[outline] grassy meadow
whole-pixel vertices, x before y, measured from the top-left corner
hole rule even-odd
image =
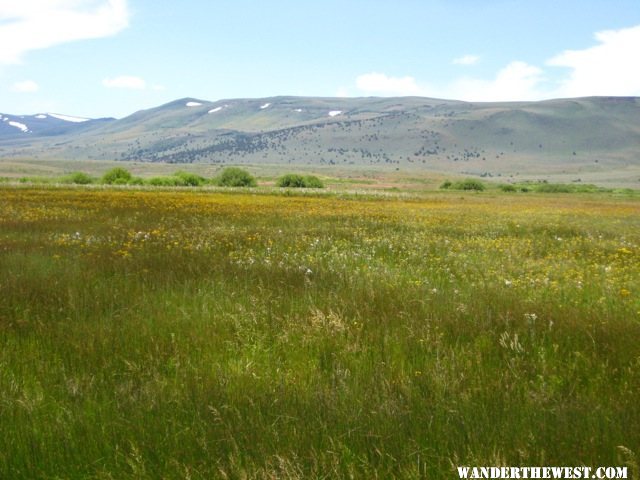
[[[136,190],[5,185],[0,187],[0,479],[138,479],[457,478],[454,466],[627,465],[636,476],[640,451],[640,205],[639,198],[600,194],[534,194],[437,192],[420,196]]]

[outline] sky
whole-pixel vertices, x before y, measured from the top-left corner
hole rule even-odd
[[[0,112],[13,114],[60,113],[85,117],[120,117],[184,97],[210,100],[269,97],[279,95],[314,96],[399,96],[412,95],[473,101],[535,100],[597,95],[614,96],[640,96],[640,0],[403,0],[178,0],[0,0]]]

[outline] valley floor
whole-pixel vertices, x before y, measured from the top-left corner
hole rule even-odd
[[[574,465],[638,467],[640,447],[640,203],[637,198],[612,195],[433,194],[420,197],[274,194],[18,187],[0,186],[0,478],[193,478],[456,478],[456,466]]]

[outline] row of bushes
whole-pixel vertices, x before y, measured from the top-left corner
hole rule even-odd
[[[478,180],[474,179],[466,179],[461,181],[453,182],[447,180],[439,187],[442,189],[458,190],[475,191],[484,191],[486,187],[483,183]]]
[[[179,171],[169,176],[159,176],[146,179],[135,177],[127,170],[120,167],[116,167],[106,172],[102,177],[100,183],[110,185],[145,185],[169,187],[196,187],[206,185],[211,185],[233,187],[255,187],[257,184],[256,180],[248,171],[235,167],[229,167],[223,170],[219,176],[209,179],[194,173]]]
[[[127,169],[120,167],[115,167],[106,172],[102,177],[98,178],[93,177],[83,172],[74,172],[59,178],[35,177],[24,177],[19,180],[24,183],[58,183],[84,185],[94,184],[115,185],[146,185],[164,187],[197,187],[207,185],[230,187],[257,187],[257,180],[247,171],[237,167],[227,167],[216,177],[208,179],[198,174],[183,171],[179,171],[167,176],[158,176],[145,179],[134,176]],[[285,188],[324,188],[322,181],[314,176],[304,176],[296,174],[286,174],[278,179],[277,186]]]
[[[566,184],[556,183],[540,182],[537,183],[503,184],[498,187],[502,192],[526,192],[549,193],[584,193],[607,192],[612,192],[613,190],[590,184]],[[448,180],[441,184],[440,188],[448,190],[483,191],[486,189],[485,184],[475,179],[467,179],[455,182]]]
[[[324,184],[322,182],[318,177],[309,175],[308,176],[304,176],[297,174],[286,174],[278,179],[276,186],[283,188],[324,188]]]

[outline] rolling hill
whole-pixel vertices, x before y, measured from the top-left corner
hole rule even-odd
[[[113,160],[145,162],[238,164],[358,165],[457,173],[489,177],[519,174],[541,174],[596,175],[600,172],[636,175],[640,166],[640,99],[633,97],[597,97],[553,100],[538,102],[476,103],[415,97],[389,98],[342,98],[275,97],[259,99],[235,99],[212,102],[193,98],[185,98],[120,119],[105,119],[74,122],[49,113],[22,117],[2,114],[0,122],[0,159],[31,158],[48,159]]]

